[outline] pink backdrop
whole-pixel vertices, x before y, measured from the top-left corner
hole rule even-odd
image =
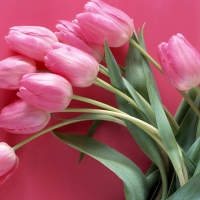
[[[68,200],[123,200],[124,198],[122,182],[118,177],[97,161],[89,157],[85,157],[81,165],[77,164],[79,153],[57,140],[49,132],[47,134],[33,141],[16,152],[20,160],[20,164],[14,175],[6,182],[0,186],[0,199],[5,200]],[[146,23],[145,34],[146,42],[148,50],[153,57],[157,60],[157,45],[163,41],[167,41],[174,34],[181,32],[200,52],[200,41],[199,37],[200,33],[200,4],[198,0],[189,1],[187,0],[156,0],[152,1],[140,0],[104,0],[109,4],[121,9],[134,19],[136,29],[141,28],[144,22]],[[76,14],[83,11],[83,6],[87,0],[50,0],[46,1],[36,0],[32,1],[22,0],[8,0],[1,1],[0,24],[0,60],[16,53],[9,49],[4,39],[8,32],[9,27],[17,25],[33,25],[44,26],[54,31],[58,19],[63,19],[72,20]],[[131,159],[145,172],[150,162],[140,150],[127,131],[121,126],[103,121],[95,134],[95,138],[111,146],[127,156]],[[181,99],[180,95],[176,92],[157,71],[153,69],[163,102],[173,115]],[[97,99],[112,105],[116,105],[113,95],[93,86],[86,89],[75,89],[75,93],[81,95]],[[0,141],[6,142],[12,146],[26,138],[26,136],[10,134],[0,129]],[[16,91],[10,91],[0,90],[1,97],[0,108],[11,102],[15,97]],[[91,122],[76,124],[67,127],[68,132],[85,134]],[[117,49],[112,49],[115,56],[119,63],[123,65],[125,61],[125,54],[127,45]],[[73,101],[72,106],[78,106],[81,104]],[[38,64],[41,68],[43,64]]]

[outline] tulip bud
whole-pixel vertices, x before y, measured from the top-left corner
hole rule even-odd
[[[87,41],[92,43],[99,44],[103,45],[105,38],[110,47],[118,47],[126,43],[132,35],[134,30],[133,20],[123,12],[122,11],[107,4],[102,1],[98,0],[91,0],[91,1],[87,3],[84,7],[85,8],[85,12],[77,15],[76,17],[78,26],[81,28],[83,34]]]
[[[187,90],[196,86],[200,83],[200,56],[198,52],[196,50],[181,34],[178,34],[171,37],[168,43],[161,43],[158,47],[158,53],[162,68],[164,75],[169,82],[175,87],[180,90]]]
[[[48,52],[48,53],[45,57],[45,64],[47,68],[53,72],[62,76],[69,80],[72,85],[78,87],[87,87],[91,85],[94,81],[94,80],[98,73],[99,67],[99,65],[97,61],[90,55],[76,48],[66,45],[61,48],[57,48],[57,43],[55,43],[52,45],[54,49]]]
[[[14,172],[17,169],[19,161],[18,162],[18,157],[16,155],[14,150],[7,144],[3,142],[0,142],[0,184],[4,183]]]
[[[23,77],[19,82],[19,91],[17,94],[20,98],[27,102],[44,110],[52,112],[58,112],[66,108],[70,102],[73,94],[71,85],[66,79],[61,76],[55,74],[49,73],[31,73],[33,74],[28,74]]]
[[[30,73],[36,72],[36,66],[34,60],[31,59],[20,55],[16,56],[13,56],[0,61],[0,88],[5,89],[11,89],[9,90],[17,89],[19,88],[18,83],[18,82],[22,77],[24,75]]]
[[[9,45],[11,49],[12,49],[21,54],[42,62],[44,61],[44,57],[48,51],[52,49],[51,44],[58,41],[58,40],[55,34],[48,29],[43,27],[33,26],[15,26],[11,28],[10,29],[9,34],[5,38]]]
[[[50,119],[50,113],[48,113],[48,112],[38,108],[22,100],[19,100],[3,108],[0,114],[0,126],[7,131],[11,133],[22,134],[28,134],[35,133],[43,129],[48,123]]]
[[[86,52],[92,56],[100,63],[104,55],[104,50],[103,45],[96,45],[91,43],[87,43],[85,40],[84,36],[83,36],[79,27],[74,23],[68,21],[62,20],[60,20],[56,27],[59,31],[60,32],[55,32],[56,36],[58,37],[59,41],[63,43],[77,48],[81,50]]]

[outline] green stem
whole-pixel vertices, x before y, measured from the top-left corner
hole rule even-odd
[[[163,104],[163,108],[165,112],[167,117],[173,126],[176,132],[178,131],[179,127],[178,123],[176,121],[174,118],[164,105]],[[109,77],[109,74],[105,71],[103,66],[100,65],[100,69],[99,71],[103,74]],[[150,105],[140,94],[138,94],[142,100],[146,105],[152,109]],[[153,113],[153,110],[152,111]]]
[[[162,68],[161,67],[148,53],[135,41],[131,38],[129,40],[130,44],[131,44],[139,50],[141,54],[147,58],[160,72],[162,72]]]
[[[111,85],[100,79],[101,78],[96,77],[95,82],[94,80],[94,84],[99,86],[118,95],[125,99],[126,100],[133,106],[140,111],[141,111],[139,107],[134,100],[133,100],[122,92]]]
[[[74,95],[73,94],[72,99],[88,103],[94,105],[98,106],[99,107],[103,108],[107,110],[121,113],[125,113],[123,112],[122,111],[118,109],[103,103],[92,99],[76,95]]]
[[[107,115],[121,118],[129,121],[135,124],[143,130],[153,138],[161,147],[165,152],[165,149],[160,138],[160,134],[158,130],[159,129],[157,129],[149,124],[143,121],[131,116],[124,113],[118,113],[111,111],[97,109],[83,108],[68,108],[60,112],[76,112],[93,113]]]
[[[91,118],[87,118],[86,120],[86,118],[76,117],[72,119],[69,119],[54,125],[43,130],[31,136],[14,146],[13,148],[15,151],[26,144],[50,131],[52,131],[53,130],[64,126],[70,124],[82,121],[92,120],[94,117],[92,116]],[[117,118],[112,118],[114,119],[108,118],[107,119],[105,115],[102,119],[102,116],[100,116],[95,118],[96,120],[100,119],[99,120],[104,120],[109,121],[120,124],[121,125],[126,126],[124,122],[121,120]]]

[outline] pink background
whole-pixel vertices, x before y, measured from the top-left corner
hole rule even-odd
[[[69,200],[123,200],[124,198],[122,181],[117,176],[95,160],[87,156],[80,165],[77,163],[79,156],[79,152],[70,148],[56,139],[49,132],[47,134],[33,141],[16,152],[20,160],[20,164],[14,175],[6,182],[0,186],[0,199],[5,200]],[[146,23],[145,34],[146,42],[149,53],[157,60],[157,45],[163,41],[167,41],[174,34],[181,32],[200,52],[200,42],[199,38],[200,34],[200,4],[198,0],[189,1],[187,0],[156,0],[152,1],[140,0],[105,0],[105,2],[122,10],[134,19],[135,29],[142,28],[143,23]],[[54,31],[57,20],[62,19],[72,20],[76,14],[83,11],[83,7],[87,0],[36,0],[32,1],[22,0],[7,0],[1,2],[0,23],[0,60],[16,53],[9,49],[3,37],[8,33],[9,27],[17,25],[29,25],[44,26]],[[140,150],[127,131],[121,126],[103,121],[95,134],[95,138],[111,146],[127,156],[131,159],[145,172],[150,162]],[[171,87],[161,75],[153,68],[153,70],[161,95],[164,105],[174,114],[181,98],[175,89]],[[100,89],[93,85],[92,87],[84,89],[75,89],[75,94],[77,94],[97,99],[112,105],[116,105],[113,95]],[[13,146],[28,136],[10,134],[0,129],[0,141],[4,141]],[[0,90],[1,97],[0,108],[10,103],[15,97],[16,91],[10,91]],[[67,132],[86,134],[89,126],[90,122],[67,126]],[[115,56],[120,65],[124,65],[127,45],[117,49],[112,49]],[[71,106],[75,107],[82,106],[77,102],[72,102]],[[44,65],[38,63],[39,68]]]

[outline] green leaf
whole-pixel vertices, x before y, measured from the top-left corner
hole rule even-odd
[[[198,138],[197,141],[194,142],[194,143],[189,149],[186,154],[191,161],[196,165],[199,163],[200,159],[200,152],[199,154],[200,150],[200,138]]]
[[[138,49],[133,46],[134,45],[129,45],[129,47],[126,59],[125,70],[125,77],[128,81],[135,89],[138,92],[148,101],[149,101],[149,99],[146,86],[146,80],[144,76],[144,73],[142,65],[142,56]],[[136,34],[134,33],[132,37],[132,39],[138,43],[138,40]]]
[[[139,106],[143,112],[149,120],[154,127],[156,127],[157,126],[155,116],[155,114],[150,105],[142,96],[138,93],[137,92],[132,86],[126,79],[123,79],[124,81],[125,86],[128,91],[132,97]]]
[[[152,172],[152,173],[147,176],[147,180],[148,182],[149,188],[152,188],[157,182],[160,177],[160,173],[158,169]]]
[[[166,116],[159,98],[157,94],[157,89],[155,89],[154,80],[153,82],[151,74],[144,74],[146,75],[147,83],[148,87],[147,87],[150,99],[151,104],[155,112],[158,128],[158,129],[160,132],[160,136],[165,147],[167,153],[178,175],[180,175],[182,172],[181,158],[179,152],[178,146],[174,135],[168,120]]]
[[[196,137],[196,141],[200,136],[200,119],[199,119],[197,127]]]
[[[184,151],[186,152],[191,146],[195,141],[196,139],[197,126],[199,119],[199,117],[197,116],[192,108],[190,108],[186,114],[185,112],[185,116],[182,120],[182,122],[176,136],[176,139],[179,144]],[[200,100],[198,97],[195,102],[195,104],[199,109],[200,107]]]
[[[126,200],[145,200],[148,194],[148,187],[147,180],[146,178],[138,167],[129,159],[120,153],[116,151],[110,147],[90,137],[79,135],[70,134],[54,133],[54,137],[55,136],[62,141],[73,148],[86,154],[92,157],[100,162],[110,169],[112,171],[123,181],[124,185]]]
[[[175,117],[174,117],[178,124],[180,125],[185,116],[185,115],[190,108],[190,106],[184,98],[183,98],[176,112]],[[187,91],[188,96],[194,101],[196,97],[196,91],[193,89],[191,89]]]
[[[146,79],[147,77],[147,73],[149,77],[150,75],[151,77],[151,81],[159,98],[160,98],[158,90],[156,86],[156,85],[153,75],[150,65],[149,61],[142,55],[142,66],[144,73],[144,77],[146,81],[146,85],[147,91],[148,93],[148,83]],[[138,35],[139,39],[139,44],[145,51],[146,49],[146,47],[144,39],[144,25],[143,25],[141,33],[140,31]],[[148,95],[149,97],[149,92]]]
[[[193,177],[184,185],[180,188],[171,196],[166,200],[199,200],[200,194],[200,186],[199,182],[200,178],[200,173],[197,174]]]
[[[128,93],[131,98],[135,100],[135,101],[138,105],[142,111],[148,119],[148,122],[151,122],[152,125],[156,127],[155,115],[149,103],[140,95],[126,79],[122,77],[124,82],[124,86],[125,86]],[[100,67],[103,69],[108,75],[109,73],[108,69],[103,66]]]
[[[93,121],[93,122],[90,127],[87,135],[88,137],[92,137],[94,134],[97,128],[101,122],[102,121],[97,120]],[[81,152],[80,155],[78,163],[80,163],[82,160],[85,154]]]
[[[163,183],[163,194],[162,198],[164,199],[166,195],[167,183],[167,181],[163,163],[161,156],[159,152],[159,149],[157,145],[153,139],[145,132],[137,126],[129,121],[125,120],[126,125],[128,129],[132,136],[140,147],[145,153],[158,167],[160,171]],[[106,61],[109,72],[111,82],[113,86],[125,94],[127,94],[125,85],[118,66],[106,42],[105,43],[105,53]],[[139,119],[143,119],[139,112],[132,107],[132,106],[127,103],[127,101],[117,95],[116,94],[116,99],[119,107],[120,109],[121,110],[125,112],[131,116],[135,117]]]
[[[200,173],[200,160],[198,164],[196,167],[194,174],[194,176],[199,173]]]
[[[193,175],[195,171],[196,166],[195,165],[185,153],[183,150],[182,154],[186,168],[187,168],[188,175],[189,177],[193,176]]]

